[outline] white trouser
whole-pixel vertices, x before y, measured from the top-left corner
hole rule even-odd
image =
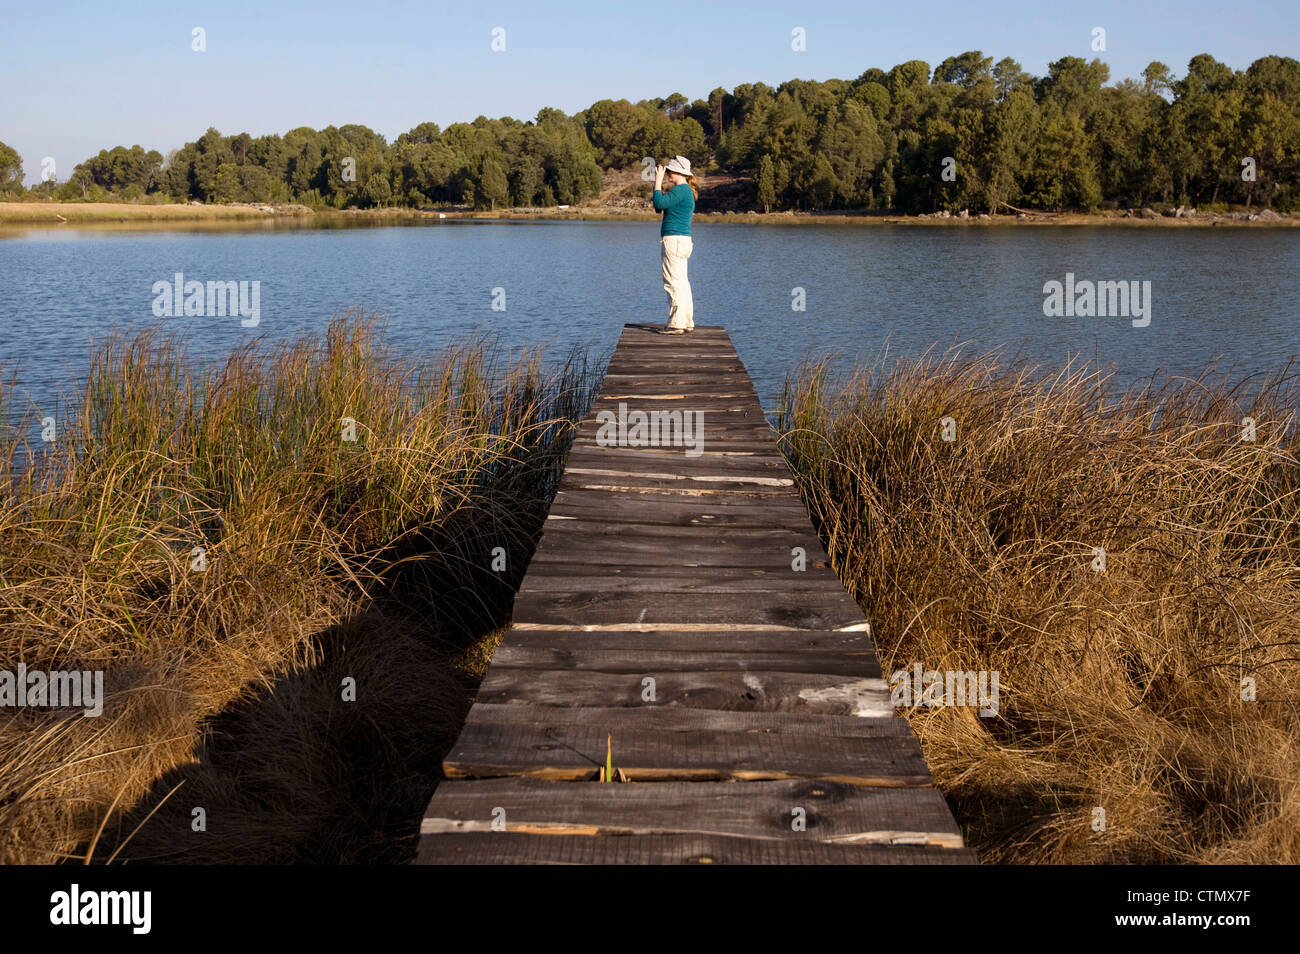
[[[694,327],[693,316],[693,298],[687,275],[687,262],[693,250],[692,238],[688,236],[670,236],[661,237],[663,286],[668,296],[670,304],[668,327],[688,329]]]

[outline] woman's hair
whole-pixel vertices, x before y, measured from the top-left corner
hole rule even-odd
[[[697,181],[698,176],[692,175],[686,177],[686,184],[689,185],[695,199],[698,200],[699,192]],[[677,175],[682,175],[682,173],[675,173]]]

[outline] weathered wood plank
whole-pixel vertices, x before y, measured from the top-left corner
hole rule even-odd
[[[757,571],[760,575],[736,575],[736,568],[726,568],[722,571],[734,575],[724,576],[716,572],[705,575],[699,568],[663,567],[653,572],[630,574],[622,566],[619,573],[605,574],[590,566],[584,567],[585,573],[556,573],[554,564],[544,564],[537,567],[538,572],[529,572],[518,594],[558,594],[602,590],[606,593],[663,593],[671,587],[672,591],[693,594],[770,593],[775,588],[797,586],[802,590],[824,589],[829,592],[841,592],[843,587],[831,570],[805,570],[798,578],[788,568],[785,572]]]
[[[648,354],[663,354],[670,358],[700,353],[712,354],[718,352],[737,354],[734,344],[725,336],[709,336],[694,334],[687,339],[675,341],[663,336],[656,340],[645,340],[627,339],[619,344],[612,356],[624,358]]]
[[[682,429],[689,424],[692,435],[702,424],[705,430],[720,434],[735,427],[767,428],[770,432],[769,416],[756,404],[746,405],[735,401],[687,400],[673,401],[668,407],[644,399],[630,400],[622,399],[594,405],[592,413],[580,423],[580,430],[597,434],[602,426],[609,434],[610,422],[626,421],[629,434],[634,423],[644,414],[647,428],[651,428],[651,420],[657,422],[653,429]]]
[[[639,401],[645,409],[662,411],[702,406],[707,409],[740,410],[762,410],[756,394],[739,392],[726,394],[673,392],[662,391],[641,395],[634,392],[621,393],[616,390],[606,392],[601,392],[593,401],[592,408],[617,410],[619,403],[626,403],[631,409]],[[594,420],[596,414],[589,412],[588,417]]]
[[[797,496],[790,499],[768,499],[714,496],[702,498],[650,493],[618,495],[597,491],[574,490],[557,492],[550,517],[566,516],[608,522],[681,526],[738,527],[781,529],[801,532],[810,529],[807,513],[798,502]]]
[[[900,787],[930,785],[931,777],[916,739],[907,737],[849,738],[787,734],[737,733],[708,730],[663,733],[625,729],[612,742],[613,762],[631,782],[731,779],[748,780],[814,778],[860,785]],[[610,733],[597,728],[510,723],[468,723],[442,763],[446,778],[532,777],[556,781],[596,780],[605,761]]]
[[[576,547],[561,547],[553,542],[536,552],[530,564],[530,572],[550,562],[570,567],[575,561],[587,559],[586,567],[606,567],[608,560],[618,559],[624,572],[656,567],[675,568],[762,568],[778,570],[789,564],[789,549],[770,552],[747,550],[742,544],[708,547],[698,543],[692,548],[674,548],[668,545],[644,540],[624,540],[599,549],[603,545],[599,537],[591,537],[591,549],[586,550]]]
[[[708,395],[700,395],[696,404],[697,397],[689,395],[682,399],[672,402],[672,406],[664,407],[661,403],[648,400],[623,399],[597,402],[580,424],[581,428],[596,427],[601,422],[597,415],[603,414],[607,420],[611,413],[617,421],[620,405],[625,405],[626,418],[630,421],[632,412],[644,412],[647,416],[647,423],[652,412],[657,412],[662,420],[672,421],[676,418],[664,416],[686,411],[700,412],[692,416],[698,418],[701,414],[705,427],[719,431],[747,428],[762,429],[773,434],[767,416],[756,400],[742,403],[729,399],[724,407],[720,401],[713,407],[704,406],[717,400]]]
[[[597,729],[607,733],[634,730],[651,732],[712,731],[771,734],[790,734],[806,737],[826,736],[844,738],[915,737],[907,721],[894,713],[876,717],[839,716],[797,711],[778,712],[694,709],[672,706],[609,707],[605,706],[552,706],[521,703],[503,704],[475,702],[466,718],[467,723],[505,723],[532,724],[548,727],[576,726]]]
[[[724,411],[715,409],[704,413],[702,420],[693,417],[691,435],[702,432],[720,441],[725,440],[752,442],[758,440],[775,441],[775,435],[765,415],[759,411]],[[596,440],[602,426],[608,430],[609,424],[600,422],[593,416],[580,424],[578,435]],[[648,413],[656,409],[629,407],[627,421],[632,422],[631,411],[645,410],[647,414],[647,435],[650,431]],[[664,446],[649,438],[640,446],[649,447]],[[617,406],[601,409],[610,411],[617,423]],[[630,422],[627,427],[629,441],[633,440]],[[612,441],[608,441],[609,446],[614,446]],[[689,410],[689,402],[684,406]]]
[[[640,526],[634,537],[628,533],[627,524],[604,520],[593,521],[553,515],[546,521],[546,530],[529,566],[529,572],[546,563],[586,563],[590,565],[617,567],[633,573],[646,566],[763,568],[778,571],[789,570],[796,557],[793,551],[802,547],[808,566],[829,566],[829,559],[811,528],[773,530],[768,528],[714,527],[709,538],[701,535],[695,525]]]
[[[799,586],[810,585],[816,577],[818,585],[822,585],[820,578],[828,574],[832,581],[837,580],[828,565],[816,566],[810,563],[803,573],[809,575],[805,581],[789,576],[793,572],[788,565],[727,567],[664,566],[654,571],[623,565],[612,566],[577,562],[549,561],[530,565],[523,585],[536,588],[565,586],[563,578],[572,577],[587,578],[582,584],[575,587],[582,590],[604,582],[613,585],[653,585],[656,580],[681,580],[683,585],[761,582],[777,587],[788,585],[793,581]]]
[[[795,864],[841,865],[934,865],[977,864],[974,852],[968,849],[834,845],[820,842],[786,842],[718,836],[634,836],[603,838],[557,838],[552,836],[502,832],[426,836],[420,839],[416,861],[420,864],[656,864],[711,864],[754,865]]]
[[[772,478],[779,480],[793,479],[775,460],[758,455],[706,454],[688,459],[678,453],[677,459],[660,456],[633,455],[623,450],[588,446],[575,448],[568,458],[566,466],[579,470],[571,479],[585,479],[593,472],[612,472],[639,476],[648,479],[673,480],[685,486],[697,481],[708,482],[734,481],[741,485],[751,482],[766,484]],[[797,497],[796,485],[779,485],[792,487]],[[571,476],[566,472],[561,484]]]
[[[670,388],[684,390],[688,393],[707,394],[715,389],[738,390],[742,392],[753,387],[747,373],[742,370],[712,370],[695,374],[684,373],[674,368],[636,366],[626,371],[608,371],[602,380],[611,386],[622,387],[642,385],[649,387]]]
[[[596,442],[594,427],[592,433],[572,444],[569,454],[607,455],[625,460],[634,460],[657,466],[661,464],[677,464],[683,467],[730,460],[736,463],[759,464],[763,466],[781,468],[788,474],[788,468],[778,448],[767,438],[733,442],[715,449],[705,448],[701,455],[686,457],[682,452],[682,448],[666,447],[631,447],[624,445]],[[747,444],[753,447],[738,447],[733,444]]]
[[[810,539],[818,552],[824,552],[820,542],[809,525],[798,530],[786,527],[749,527],[701,529],[697,527],[687,526],[644,524],[635,532],[646,540],[664,540],[676,545],[691,547],[706,547],[712,544],[732,542],[746,546],[779,548],[788,541],[798,537],[790,546],[803,545],[802,541]],[[572,533],[608,537],[614,540],[627,538],[628,528],[600,518],[590,522],[584,520],[575,522],[576,518],[565,518],[549,521],[539,542],[539,550],[550,542],[547,537],[553,533],[557,535]],[[806,550],[809,555],[814,551]]]
[[[739,388],[739,382],[730,383],[722,382],[706,388],[691,385],[686,382],[652,381],[642,379],[623,382],[609,382],[608,389],[593,399],[598,410],[616,410],[619,402],[642,401],[644,410],[668,410],[689,407],[695,401],[762,410],[756,393],[747,393]],[[591,412],[581,423],[595,422],[595,413]]]
[[[605,367],[617,373],[620,367],[632,367],[639,374],[680,377],[691,371],[736,374],[744,370],[742,361],[733,349],[706,345],[687,354],[678,355],[669,350],[642,347],[621,353],[616,351]]]
[[[561,647],[524,645],[506,639],[497,648],[492,658],[492,666],[544,670],[566,670],[645,675],[669,672],[704,672],[734,670],[739,672],[766,671],[836,675],[848,678],[881,678],[881,670],[873,650],[810,653],[797,650],[782,651],[743,649],[744,639],[738,640],[734,651],[670,650],[646,648],[625,650],[585,647],[575,650]]]
[[[594,470],[654,475],[661,479],[675,479],[680,481],[729,479],[746,480],[758,477],[793,480],[780,458],[772,456],[747,455],[743,456],[707,454],[691,458],[678,454],[673,458],[649,457],[637,449],[596,446],[579,446],[570,452],[566,461],[566,477],[570,468],[581,468],[583,472]]]
[[[545,527],[514,604],[514,623],[498,647],[459,738],[443,762],[446,776],[426,812],[417,860],[428,863],[975,863],[927,768],[915,735],[893,707],[865,618],[833,572],[781,453],[779,440],[727,333],[715,325],[678,338],[657,335],[659,326],[626,325],[593,403],[577,430]],[[692,447],[612,445],[599,417],[621,412],[693,412]],[[594,784],[612,733],[616,766],[633,785]],[[493,809],[505,810],[506,830],[492,830]],[[801,830],[790,825],[792,807],[803,810]]]
[[[746,485],[794,488],[793,478],[786,476],[773,464],[751,459],[705,460],[698,457],[686,458],[683,454],[683,465],[674,473],[663,467],[656,467],[656,461],[633,460],[613,454],[597,452],[584,448],[570,456],[565,478],[571,477],[577,482],[597,477],[624,477],[644,481],[666,482],[664,486],[717,483],[735,485],[735,489],[745,489]]]
[[[645,524],[638,531],[640,539],[628,539],[628,530],[624,523],[601,516],[588,517],[549,515],[544,534],[538,545],[538,551],[569,545],[568,536],[600,538],[602,543],[622,542],[633,545],[645,544],[706,552],[712,548],[730,545],[753,549],[771,550],[774,554],[784,552],[786,564],[796,556],[790,552],[794,547],[804,547],[804,553],[810,560],[815,552],[819,558],[825,553],[810,527],[777,527],[765,526],[720,528],[711,526],[708,533],[702,533],[698,526],[667,524]]]
[[[715,630],[656,630],[652,629],[583,631],[513,629],[506,635],[504,643],[524,647],[548,647],[576,652],[587,649],[672,651],[735,652],[741,644],[746,651],[769,652],[797,651],[810,655],[822,652],[847,652],[874,650],[874,644],[869,631],[842,632],[779,629],[735,630],[723,627]]]
[[[693,378],[670,357],[659,357],[647,352],[634,352],[612,359],[607,366],[606,378],[612,374],[615,381],[622,377],[656,377],[666,380],[683,380],[695,387],[701,387],[715,379],[725,376],[734,380],[743,387],[754,387],[738,357],[722,359],[730,362],[727,368],[709,368]],[[630,367],[635,370],[623,371],[615,370],[609,366],[619,364]]]
[[[779,478],[759,476],[709,479],[710,475],[702,475],[695,478],[648,476],[632,473],[622,473],[606,468],[574,468],[565,478],[560,489],[566,492],[584,490],[604,491],[613,494],[649,494],[731,500],[755,500],[772,499],[782,501],[799,500],[792,486]]]
[[[689,594],[666,588],[660,592],[611,594],[596,590],[563,594],[529,592],[520,594],[515,603],[513,617],[516,626],[531,623],[594,625],[616,623],[632,623],[649,627],[665,623],[680,624],[699,623],[716,624],[743,623],[800,629],[837,630],[865,624],[866,620],[858,606],[841,588],[837,591],[820,588],[813,591],[791,590],[759,596],[743,593]]]
[[[735,348],[717,342],[689,345],[678,351],[670,345],[650,346],[617,349],[611,357],[610,364],[620,361],[651,364],[659,370],[680,369],[694,362],[710,362],[724,360],[733,365],[741,364]]]
[[[711,347],[733,347],[730,336],[719,326],[712,329],[697,328],[685,336],[666,336],[638,330],[628,330],[620,333],[619,350],[625,350],[645,348],[657,349],[678,346],[685,350],[706,346]]]
[[[731,345],[731,340],[723,326],[698,326],[686,335],[678,336],[668,336],[657,333],[664,327],[645,324],[628,324],[619,332],[619,349],[641,345],[656,347],[679,345],[685,348],[693,347],[695,343],[703,341],[721,341]]]
[[[720,422],[735,423],[742,425],[752,424],[755,428],[766,426],[770,436],[774,439],[776,435],[771,426],[773,418],[759,403],[756,396],[724,397],[713,393],[665,392],[662,397],[648,392],[634,397],[621,394],[594,400],[586,415],[578,424],[578,433],[595,433],[595,429],[612,417],[616,422],[621,415],[628,421],[633,421],[632,412],[644,412],[648,424],[651,414],[658,414],[658,420],[674,423],[679,415],[685,419],[685,412],[693,412],[690,419],[695,420],[701,416],[705,424],[714,425]]]
[[[769,435],[758,435],[741,439],[717,439],[715,435],[705,440],[699,447],[702,454],[686,458],[683,448],[634,448],[643,453],[661,455],[657,458],[647,457],[647,460],[668,458],[675,458],[683,462],[703,460],[713,456],[747,456],[770,457],[776,450]],[[589,434],[579,433],[574,439],[572,447],[597,450],[617,450],[622,449],[597,442],[594,426]]]
[[[610,362],[630,363],[639,370],[620,373],[612,380],[617,381],[623,376],[638,376],[653,380],[656,385],[673,380],[682,381],[686,387],[700,389],[707,383],[702,376],[712,377],[722,375],[735,379],[735,386],[739,391],[755,391],[753,383],[743,369],[743,363],[735,353],[716,350],[695,360],[726,364],[721,368],[691,369],[680,366],[674,357],[645,350],[641,350],[627,355],[616,355]],[[602,378],[600,386],[603,391],[610,387],[610,382]],[[696,370],[701,377],[693,377]],[[606,376],[610,370],[606,365]],[[734,370],[738,365],[741,370]]]
[[[616,354],[607,364],[609,371],[614,374],[645,373],[655,374],[670,371],[675,374],[698,371],[706,375],[717,372],[730,373],[744,373],[744,366],[736,355],[721,355],[714,357],[695,358],[684,356],[675,356],[652,352],[635,352],[622,355]]]
[[[658,334],[633,333],[621,334],[616,353],[633,353],[645,350],[665,350],[679,347],[684,351],[719,348],[728,348],[734,350],[734,344],[723,329],[712,331],[697,328],[686,336],[666,336]]]
[[[703,453],[748,451],[754,454],[761,453],[771,455],[775,449],[770,434],[759,425],[743,428],[707,427],[693,429],[689,435],[682,431],[676,437],[670,434],[658,437],[647,433],[638,450],[667,451],[684,461],[698,461]],[[615,449],[621,446],[635,446],[615,436],[601,437],[594,423],[589,430],[580,431],[574,438],[572,447],[588,449]]]
[[[626,439],[614,433],[600,434],[597,426],[593,423],[589,431],[585,427],[575,438],[575,444],[580,447],[609,448],[624,446],[635,447],[638,440],[643,448],[674,451],[685,460],[696,460],[703,450],[731,450],[735,449],[756,450],[764,443],[769,454],[775,449],[770,433],[760,419],[751,425],[735,423],[720,423],[707,418],[702,426],[693,426],[688,432],[685,428],[662,430],[647,429],[644,434],[633,435],[629,429]],[[603,425],[611,429],[617,425]]]
[[[491,666],[477,694],[476,701],[497,704],[520,703],[556,706],[641,707],[681,706],[686,708],[743,711],[786,712],[876,718],[894,714],[888,686],[883,679],[804,673],[722,670],[687,672],[608,673],[573,670],[525,670]],[[648,702],[646,677],[654,678],[655,701]]]
[[[753,508],[715,506],[699,511],[662,505],[638,512],[630,504],[625,506],[611,505],[609,512],[597,512],[588,507],[574,507],[567,504],[558,511],[549,515],[548,520],[579,519],[600,523],[638,526],[649,524],[674,527],[756,529],[764,527],[782,529],[793,535],[805,532],[806,528],[793,514],[785,514],[770,520],[764,520],[761,510]]]
[[[932,788],[872,788],[818,780],[786,780],[743,782],[663,782],[652,785],[550,782],[526,778],[450,780],[442,784],[423,815],[421,834],[490,832],[494,829],[517,833],[592,836],[661,835],[722,835],[790,841],[815,841],[840,844],[911,845],[963,848],[962,838],[941,794]]]
[[[704,333],[697,331],[684,338],[673,340],[661,335],[655,336],[633,335],[622,336],[615,353],[630,354],[646,351],[665,351],[670,354],[675,353],[675,348],[680,348],[682,353],[689,353],[702,350],[726,350],[735,351],[734,344],[725,333]]]
[[[770,513],[777,518],[793,515],[801,517],[804,523],[808,523],[807,511],[792,487],[777,488],[782,491],[780,497],[773,499],[767,488],[757,485],[742,485],[731,489],[733,494],[696,502],[682,500],[668,493],[656,494],[651,487],[641,488],[648,493],[637,494],[634,499],[627,499],[602,491],[587,491],[578,488],[558,490],[552,508],[585,506],[601,512],[626,507],[654,512],[659,505],[670,505],[696,512],[724,508],[736,510],[746,509]]]

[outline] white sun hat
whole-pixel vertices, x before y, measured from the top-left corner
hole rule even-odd
[[[678,173],[687,177],[694,177],[690,162],[685,156],[677,155],[670,160],[666,167],[667,171]]]

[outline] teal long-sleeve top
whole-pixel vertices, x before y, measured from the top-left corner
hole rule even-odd
[[[661,236],[691,236],[690,226],[695,204],[695,198],[689,185],[683,183],[666,192],[655,189],[652,196],[653,207],[663,213],[661,227]]]

